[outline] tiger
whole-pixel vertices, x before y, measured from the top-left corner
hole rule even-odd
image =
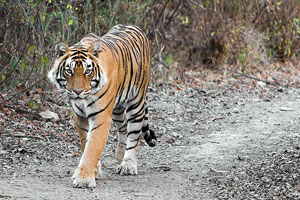
[[[148,107],[146,102],[147,98],[146,94],[150,79],[151,60],[150,43],[146,36],[139,27],[132,25],[124,25],[120,24],[114,26],[106,34],[101,37],[91,33],[82,38],[79,42],[70,47],[64,43],[60,43],[55,46],[55,50],[57,53],[54,63],[51,69],[48,73],[48,78],[62,93],[66,95],[72,108],[72,116],[75,127],[79,135],[82,153],[78,166],[75,171],[73,177],[73,187],[77,188],[91,188],[96,187],[96,180],[101,174],[101,163],[100,158],[108,138],[109,133],[112,122],[115,124],[118,132],[118,138],[116,155],[117,163],[117,173],[121,175],[137,175],[137,165],[140,139],[143,136],[147,144],[153,148],[157,142],[157,137],[153,130],[149,129],[148,119]]]

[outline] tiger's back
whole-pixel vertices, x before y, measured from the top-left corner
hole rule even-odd
[[[116,124],[119,134],[117,154],[117,158],[119,165],[116,171],[122,175],[131,174],[137,174],[137,159],[139,139],[142,133],[147,143],[151,146],[155,146],[156,142],[156,137],[153,131],[149,130],[148,121],[148,111],[146,103],[146,93],[150,78],[150,71],[151,65],[149,41],[143,32],[136,26],[131,26],[117,25],[101,38],[91,33],[85,37],[78,43],[69,48],[66,44],[59,44],[56,48],[60,54],[49,74],[50,79],[58,88],[67,92],[74,112],[73,116],[76,128],[79,134],[83,153],[79,165],[74,174],[73,186],[78,187],[95,187],[95,172],[98,173],[97,165],[107,139],[112,120]]]

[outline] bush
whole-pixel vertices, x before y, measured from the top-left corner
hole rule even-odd
[[[77,42],[86,34],[92,32],[101,35],[109,30],[113,25],[120,23],[139,25],[144,30],[152,42],[152,51],[154,67],[158,64],[166,70],[170,65],[173,75],[177,70],[177,76],[182,78],[183,68],[189,67],[231,65],[238,66],[241,70],[250,65],[266,65],[272,59],[287,59],[299,56],[300,43],[299,39],[300,33],[300,1],[288,0],[272,0],[268,1],[254,0],[201,0],[197,1],[187,0],[183,1],[179,0],[174,1],[164,0],[155,1],[151,0],[112,0],[108,1],[78,0],[71,1],[63,0],[27,0],[23,1],[1,0],[0,19],[0,90],[5,90],[15,88],[20,91],[25,91],[33,87],[47,88],[46,74],[52,64],[53,58],[53,46],[57,43],[63,41],[71,45]]]
[[[95,1],[91,0],[85,1],[78,0],[72,1],[53,0],[41,1],[28,0],[24,1],[2,0],[0,14],[1,21],[0,38],[0,66],[0,90],[15,88],[22,90],[31,88],[33,86],[41,88],[45,88],[46,84],[46,74],[52,64],[54,45],[62,41],[71,45],[79,41],[85,35],[91,32],[101,35],[106,32],[113,26],[118,23],[123,23],[136,24],[146,29],[147,25],[147,21],[145,17],[149,11],[151,1]]]
[[[246,0],[242,1],[236,0],[204,0],[200,1],[184,1],[165,38],[164,43],[167,47],[166,49],[173,49],[174,54],[181,52],[182,63],[189,65],[205,65],[210,64],[214,65],[231,64],[256,65],[260,63],[267,64],[269,59],[286,59],[299,56],[299,52],[300,44],[299,40],[300,32],[299,22],[300,18],[300,1],[286,0],[287,1],[272,0],[268,1],[252,0]]]

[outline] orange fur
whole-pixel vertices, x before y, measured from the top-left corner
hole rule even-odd
[[[149,138],[156,139],[155,135],[149,133],[147,112],[146,105],[146,91],[149,83],[150,75],[150,51],[149,42],[144,34],[140,29],[134,26],[129,26],[117,25],[108,33],[101,38],[93,34],[89,34],[78,43],[71,47],[63,43],[59,44],[56,48],[60,55],[48,75],[51,81],[56,84],[58,88],[65,90],[68,94],[74,111],[73,116],[77,132],[78,131],[81,143],[81,148],[83,152],[80,163],[73,176],[74,180],[73,185],[76,187],[95,187],[95,177],[98,172],[97,166],[108,137],[108,135],[112,120],[117,124],[120,135],[117,158],[119,165],[118,172],[121,174],[137,174],[136,164],[137,160],[139,137],[143,129],[144,138],[149,140]]]

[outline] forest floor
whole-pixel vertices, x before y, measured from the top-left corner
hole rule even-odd
[[[258,76],[257,80],[250,76],[239,76],[242,74],[230,74],[226,79],[221,75],[202,77],[189,73],[185,74],[192,79],[181,84],[158,84],[150,86],[148,96],[150,119],[150,125],[157,135],[158,139],[157,147],[152,148],[141,142],[138,167],[139,174],[135,176],[121,176],[116,173],[115,147],[117,138],[116,132],[113,127],[102,158],[104,171],[103,177],[96,181],[96,188],[90,189],[73,188],[71,177],[80,159],[80,144],[70,116],[70,108],[53,102],[50,96],[46,97],[45,107],[57,113],[61,119],[57,122],[44,121],[28,113],[21,113],[14,107],[23,107],[28,104],[28,99],[6,103],[15,109],[2,105],[0,115],[0,199],[153,199],[157,200],[168,199],[300,199],[300,92],[298,72],[274,74],[270,77]],[[2,100],[10,94],[2,94]]]

